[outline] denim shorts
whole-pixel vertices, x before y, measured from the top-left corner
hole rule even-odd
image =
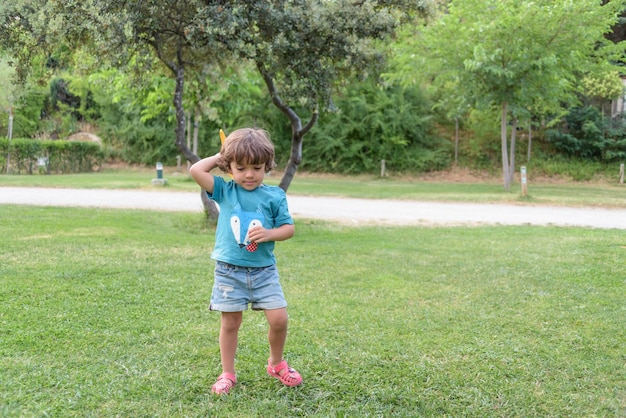
[[[273,265],[266,267],[244,267],[216,261],[214,276],[214,283],[212,291],[210,309],[215,311],[228,312],[238,312],[247,310],[250,303],[253,310],[267,310],[285,308],[287,305],[282,288],[279,282],[279,276],[277,266]]]

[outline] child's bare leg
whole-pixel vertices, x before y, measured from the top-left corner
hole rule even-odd
[[[238,331],[242,322],[243,312],[222,312],[219,340],[222,368],[222,372],[235,374],[235,356],[238,340]]]
[[[285,385],[290,387],[299,386],[302,382],[302,376],[294,369],[288,366],[287,362],[283,360],[283,352],[287,334],[287,329],[288,317],[286,309],[282,308],[283,309],[267,310],[265,312],[269,325],[269,329],[268,338],[270,346],[270,357],[268,361],[267,372],[270,376],[277,378]]]
[[[287,335],[288,321],[288,317],[286,308],[279,308],[281,309],[265,310],[265,314],[269,325],[268,339],[270,348],[270,356],[269,360],[272,365],[278,365],[283,359],[283,353]]]

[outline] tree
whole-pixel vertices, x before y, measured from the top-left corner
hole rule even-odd
[[[62,2],[37,0],[17,0],[15,8],[4,14],[9,23],[20,13],[39,23],[35,32],[22,25],[21,31],[11,30],[12,34],[30,33],[43,39],[46,46],[52,45],[54,39],[62,39],[69,44],[78,40],[91,42],[100,52],[102,57],[115,58],[118,63],[125,63],[125,57],[149,49],[170,69],[176,81],[173,101],[176,109],[176,145],[188,160],[195,161],[199,158],[190,151],[185,142],[185,110],[183,106],[185,75],[188,71],[202,72],[203,68],[237,57],[254,62],[264,82],[273,103],[289,120],[292,128],[290,157],[280,186],[286,191],[301,161],[303,136],[317,123],[321,111],[332,107],[332,94],[345,77],[367,78],[370,67],[383,64],[383,55],[379,47],[412,12],[427,12],[429,1],[401,0],[322,1],[318,0],[297,0],[288,2],[265,0],[202,1],[198,0],[152,0],[137,2],[121,0],[93,0],[86,2]],[[301,112],[308,112],[308,121],[302,123]],[[27,38],[31,43],[39,38]],[[67,22],[66,27],[58,22]]]
[[[287,190],[302,160],[303,138],[317,122],[321,112],[333,107],[332,97],[340,83],[348,77],[367,78],[372,68],[384,62],[379,42],[390,37],[407,17],[414,12],[427,13],[430,1],[352,1],[342,0],[327,2],[316,0],[299,0],[287,2],[271,1],[244,0],[229,2],[229,6],[237,18],[233,20],[242,24],[240,38],[231,44],[239,55],[253,61],[262,77],[269,93],[273,104],[287,117],[291,126],[291,147],[289,160],[279,187]],[[307,114],[307,120],[303,123],[303,114]]]
[[[188,160],[194,162],[200,159],[188,147],[185,140],[185,110],[183,102],[186,71],[201,73],[218,62],[223,48],[215,36],[204,37],[204,44],[191,45],[190,35],[199,30],[195,20],[201,6],[210,25],[201,29],[221,36],[223,28],[233,27],[222,17],[230,15],[221,13],[223,1],[206,6],[204,2],[192,0],[153,0],[137,2],[129,2],[122,0],[93,0],[86,2],[67,2],[24,0],[17,0],[12,8],[0,9],[9,30],[0,40],[4,46],[10,46],[19,52],[29,44],[48,51],[50,45],[61,42],[65,45],[76,45],[87,44],[100,53],[101,58],[124,67],[129,61],[140,64],[135,68],[146,71],[144,65],[150,65],[152,61],[151,54],[155,54],[163,65],[170,70],[175,81],[173,102],[176,112],[175,145]],[[211,217],[216,217],[217,207],[209,201],[203,192],[203,201]],[[26,68],[31,55],[21,54],[20,68]]]
[[[609,42],[604,37],[610,30],[626,3],[622,0],[611,1],[603,6],[597,0],[581,0],[574,2],[570,0],[451,0],[448,12],[433,24],[414,29],[419,40],[415,43],[416,67],[424,70],[424,76],[437,86],[456,84],[459,94],[475,107],[500,108],[500,132],[504,189],[509,191],[515,167],[515,129],[517,120],[532,113],[544,115],[557,113],[564,104],[575,102],[583,75],[607,72],[618,59],[623,46]],[[513,124],[510,151],[507,142],[509,119]],[[415,77],[411,72],[404,77]]]
[[[42,44],[43,40],[36,29],[25,16],[30,13],[33,14],[36,7],[29,7],[30,10],[24,11],[28,4],[20,0],[13,2],[4,2],[0,3],[0,49],[12,57],[15,70],[15,79],[23,81],[26,77],[32,55],[37,52],[38,48]]]
[[[191,75],[206,73],[208,68],[217,65],[222,49],[221,44],[213,38],[205,37],[202,45],[190,43],[190,34],[197,30],[196,23],[196,16],[203,2],[192,0],[155,0],[136,2],[129,2],[122,0],[96,1],[100,13],[112,17],[112,24],[100,23],[108,35],[107,45],[111,46],[118,45],[125,54],[137,53],[147,48],[154,52],[161,63],[169,69],[175,81],[175,88],[173,94],[173,102],[176,114],[175,144],[185,158],[193,162],[199,159],[187,146],[185,138],[185,108],[183,100],[185,92],[185,76],[188,71]],[[192,77],[197,82],[206,82],[206,78]]]

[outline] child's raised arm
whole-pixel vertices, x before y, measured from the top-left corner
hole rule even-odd
[[[205,158],[193,164],[190,168],[190,174],[193,179],[205,190],[210,193],[213,193],[214,183],[214,178],[210,171],[217,167],[217,161],[220,156],[219,153],[209,157]]]

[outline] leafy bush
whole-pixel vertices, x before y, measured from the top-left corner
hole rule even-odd
[[[617,161],[626,159],[626,126],[623,117],[613,120],[604,118],[599,109],[590,106],[573,108],[561,124],[555,129],[547,130],[547,140],[554,147],[555,151],[565,156],[600,161]]]
[[[460,162],[474,169],[491,169],[501,166],[501,143],[498,119],[498,115],[492,110],[472,109],[466,122],[470,134],[467,140],[460,143],[459,156]]]
[[[343,173],[347,174],[379,171],[380,161],[385,160],[387,169],[397,172],[420,172],[444,169],[449,166],[451,159],[450,144],[435,135],[429,109],[430,105],[421,94],[418,88],[382,87],[372,81],[351,84],[345,94],[336,101],[339,111],[324,115],[319,124],[304,140],[302,168],[312,171]]]
[[[162,119],[156,119],[141,123],[139,109],[128,106],[124,109],[114,103],[101,109],[102,117],[99,121],[99,134],[107,144],[119,150],[119,157],[128,162],[146,164],[152,164],[158,161],[171,163],[178,152],[174,144],[175,124]]]
[[[19,139],[9,140],[5,138],[0,140],[0,173],[6,173],[8,163],[10,172],[33,174],[37,170],[47,173],[67,173],[88,172],[100,168],[103,158],[103,153],[99,144],[75,141],[47,141],[27,139]]]
[[[622,114],[621,116],[610,121],[610,125],[607,131],[607,135],[603,157],[605,161],[614,162],[626,162],[626,117]]]
[[[24,91],[16,105],[14,110],[13,133],[13,137],[20,138],[33,137],[42,130],[42,115],[44,115],[49,92],[44,87],[38,86],[26,86]]]

